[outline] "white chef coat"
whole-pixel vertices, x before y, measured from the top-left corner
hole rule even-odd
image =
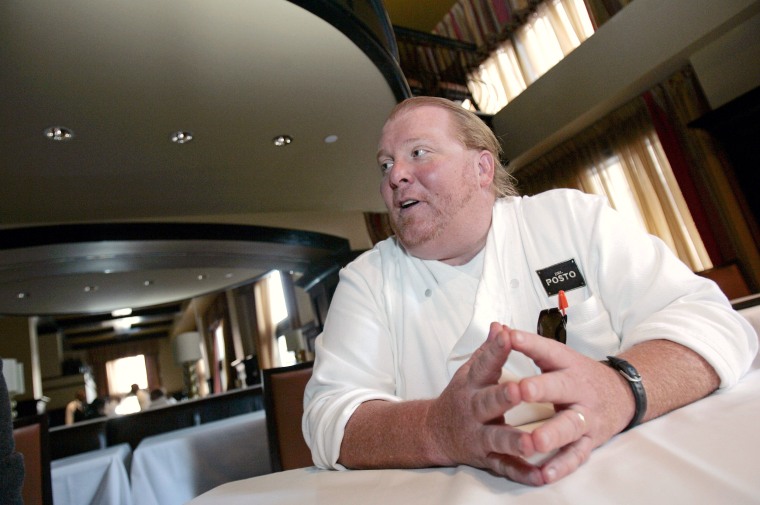
[[[693,274],[660,240],[632,227],[601,198],[572,190],[554,190],[532,197],[509,197],[496,200],[478,280],[454,267],[411,257],[394,238],[383,241],[342,270],[323,331],[317,340],[314,372],[305,392],[304,436],[311,449],[316,466],[341,469],[337,462],[345,424],[361,402],[378,399],[393,401],[438,397],[456,371],[485,340],[492,320],[535,333],[538,314],[542,309],[557,306],[557,295],[549,296],[537,271],[573,259],[586,285],[565,292],[568,300],[567,345],[597,361],[650,339],[667,339],[682,344],[703,356],[717,371],[723,388],[734,384],[747,371],[758,350],[758,338],[751,326],[735,311],[715,283]],[[504,376],[517,378],[540,373],[529,357],[513,352],[504,367]],[[526,410],[507,422],[517,424],[530,421],[530,409]]]

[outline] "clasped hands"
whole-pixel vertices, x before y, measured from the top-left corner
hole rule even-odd
[[[553,482],[573,472],[587,460],[592,450],[607,441],[624,427],[628,413],[611,399],[619,397],[620,383],[612,369],[557,342],[537,335],[512,329],[492,322],[487,340],[456,373],[447,387],[433,403],[427,413],[426,424],[444,466],[463,464],[486,469],[515,481],[536,486]],[[504,413],[523,402],[554,404],[556,414],[530,433],[504,423]],[[520,352],[532,359],[543,373],[514,382],[499,383],[502,367],[511,352]],[[532,464],[526,460],[539,453],[552,454],[539,464]]]

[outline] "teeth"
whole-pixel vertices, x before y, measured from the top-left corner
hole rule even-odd
[[[406,208],[418,202],[417,200],[408,200],[400,203],[402,208]]]

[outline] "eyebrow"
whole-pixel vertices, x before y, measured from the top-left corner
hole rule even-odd
[[[401,144],[402,147],[424,141],[428,141],[422,137],[415,137],[404,140]],[[377,152],[376,157],[378,161],[382,155],[386,153],[385,152],[381,147]]]

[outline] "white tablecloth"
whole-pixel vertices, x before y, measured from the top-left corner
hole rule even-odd
[[[269,457],[265,415],[264,410],[248,414],[146,438],[140,442],[134,452],[131,467],[132,497],[134,505],[180,505],[204,492],[224,483],[272,472]]]
[[[53,498],[55,505],[132,505],[127,469],[131,455],[129,444],[121,444],[115,446],[59,459],[51,462],[51,472],[53,492]]]
[[[190,505],[310,504],[349,505],[419,505],[592,504],[615,505],[672,504],[759,504],[760,498],[760,360],[756,360],[754,368],[742,382],[727,391],[723,391],[617,436],[593,452],[589,461],[575,473],[554,484],[538,488],[524,486],[470,467],[411,470],[322,471],[314,468],[287,471],[223,485],[191,501]]]

